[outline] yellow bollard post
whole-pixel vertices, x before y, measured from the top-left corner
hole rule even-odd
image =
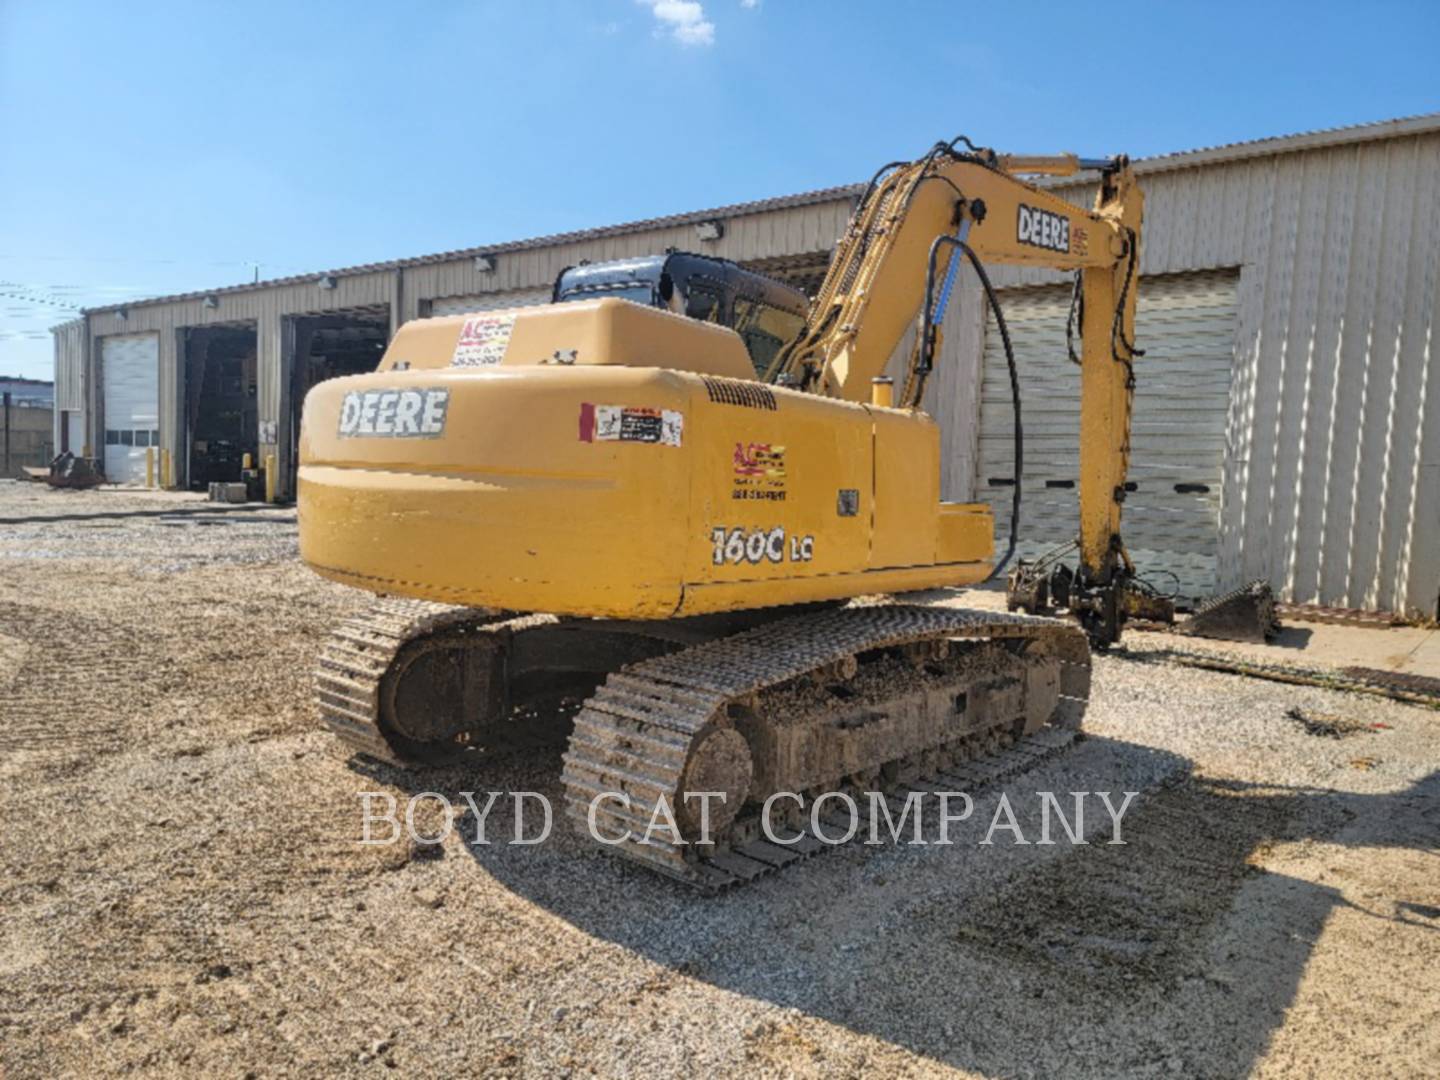
[[[275,466],[276,456],[273,452],[265,456],[265,502],[270,503],[275,502]]]
[[[145,485],[146,489],[154,487],[155,464],[154,455],[155,448],[147,446],[145,458]]]
[[[165,489],[170,489],[172,484],[171,455],[169,449],[162,449],[160,452],[160,468],[161,486]]]
[[[247,471],[253,469],[253,459],[251,453],[245,452],[242,456],[242,469]]]

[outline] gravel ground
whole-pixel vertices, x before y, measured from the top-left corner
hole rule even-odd
[[[1432,1075],[1440,1053],[1440,772],[1440,714],[1380,699],[1256,681],[1113,655],[1098,657],[1086,741],[1004,789],[1028,840],[1040,838],[1036,791],[1139,791],[1112,846],[1108,817],[1091,801],[1084,845],[981,845],[998,793],[982,795],[950,847],[847,847],[726,897],[707,899],[591,852],[558,826],[541,846],[476,845],[454,832],[439,847],[360,846],[360,792],[558,791],[558,752],[474,771],[404,775],[346,760],[314,723],[307,674],[329,624],[364,602],[297,565],[293,512],[198,514],[191,500],[110,492],[66,493],[0,483],[0,521],[49,516],[44,524],[0,524],[0,898],[0,1073],[7,1077],[123,1073],[242,1075],[372,1073],[644,1076],[677,1073],[980,1075]],[[491,840],[512,828],[514,812],[503,797],[487,821]]]

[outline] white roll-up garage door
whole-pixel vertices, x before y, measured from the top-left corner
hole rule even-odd
[[[473,295],[439,298],[432,300],[430,315],[434,317],[549,303],[552,295],[550,288],[507,291]]]
[[[159,365],[158,334],[148,333],[105,337],[102,341],[102,357],[105,435],[104,440],[104,468],[107,479],[113,483],[145,483],[146,449],[159,443]]]
[[[1143,279],[1138,299],[1136,345],[1147,354],[1137,362],[1129,479],[1138,486],[1123,505],[1122,534],[1140,575],[1162,590],[1192,601],[1215,592],[1219,513],[1225,436],[1237,318],[1237,274],[1222,272]],[[1029,558],[1076,537],[1078,530],[1079,368],[1068,360],[1065,329],[1071,293],[1069,287],[1005,291],[1000,297],[1015,348],[1021,387],[1025,467],[1018,555]],[[1014,468],[1011,396],[1003,346],[991,315],[985,338],[980,440],[975,491],[994,508],[998,550],[1008,539]]]

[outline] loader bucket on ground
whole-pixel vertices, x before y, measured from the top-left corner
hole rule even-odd
[[[1259,643],[1264,643],[1279,634],[1280,626],[1272,589],[1267,582],[1257,580],[1239,589],[1207,601],[1198,608],[1192,616],[1177,627],[1175,632],[1192,636]]]

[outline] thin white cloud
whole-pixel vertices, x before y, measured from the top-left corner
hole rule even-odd
[[[697,0],[636,0],[649,8],[657,21],[657,33],[669,36],[686,46],[708,46],[714,44],[715,30],[714,23],[706,19],[703,5]]]
[[[755,9],[759,7],[761,0],[741,0],[741,7],[745,9]]]

